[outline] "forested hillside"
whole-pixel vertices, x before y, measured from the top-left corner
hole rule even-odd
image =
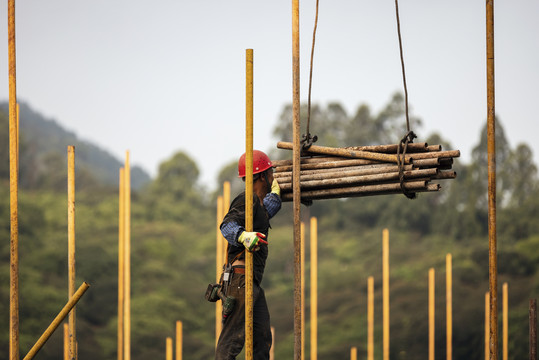
[[[429,267],[436,269],[436,351],[441,357],[445,352],[445,256],[449,251],[453,257],[453,354],[455,359],[480,359],[483,355],[484,294],[488,289],[488,268],[486,131],[482,131],[467,163],[456,162],[457,179],[443,182],[441,192],[420,194],[414,201],[398,195],[317,201],[310,207],[302,207],[303,219],[317,216],[319,224],[319,345],[319,360],[347,359],[351,346],[357,346],[359,359],[366,357],[367,327],[366,289],[368,276],[375,276],[375,359],[382,357],[382,229],[388,228],[390,233],[391,297],[391,359],[426,359],[428,349],[427,284]],[[174,335],[175,320],[183,321],[185,359],[211,359],[214,346],[214,305],[204,301],[204,291],[215,276],[215,198],[218,190],[208,197],[200,191],[198,166],[187,153],[178,152],[161,164],[157,177],[132,194],[132,359],[165,358],[165,337]],[[509,358],[525,358],[528,353],[528,300],[539,293],[537,269],[539,262],[539,190],[536,164],[527,144],[510,145],[499,120],[497,131],[499,289],[504,281],[509,284]],[[116,357],[118,205],[117,185],[77,188],[76,202],[77,264],[77,285],[86,280],[92,285],[77,307],[78,346],[80,359],[110,359]],[[21,356],[26,353],[67,300],[67,196],[56,188],[29,188],[20,190],[20,312]],[[360,105],[354,114],[348,114],[339,103],[313,106],[311,132],[319,136],[318,145],[345,146],[396,143],[404,134],[403,98],[397,93],[379,113],[373,114],[368,105]],[[263,283],[275,329],[275,354],[277,359],[291,359],[293,355],[293,243],[291,203],[286,203],[272,222],[269,259]],[[9,279],[9,186],[7,168],[0,166],[0,235],[4,240],[0,249],[0,317],[4,325],[0,330],[0,353],[8,353]],[[275,140],[290,140],[291,106],[285,106],[275,126]],[[62,337],[58,331],[35,359],[57,359],[62,357]],[[224,180],[232,181],[233,194],[241,190],[242,183],[236,180],[236,164],[224,164],[215,185],[219,190]],[[419,119],[412,119],[412,127],[420,140],[453,149],[449,140],[438,134],[422,135]],[[6,165],[7,140],[3,122],[0,155]],[[290,157],[289,151],[270,149],[274,158]],[[91,171],[82,166],[77,172]]]
[[[58,123],[51,119],[47,119],[31,108],[28,104],[21,102],[19,106],[20,130],[20,184],[23,188],[32,189],[53,189],[65,191],[66,185],[66,154],[68,145],[74,145],[76,149],[76,159],[77,181],[79,187],[111,186],[118,183],[118,170],[122,163],[108,152],[93,144],[80,138],[75,134],[62,128]],[[132,185],[136,190],[151,181],[149,175],[140,167],[134,166],[132,170]],[[8,140],[8,102],[0,102],[0,138]],[[4,147],[0,150],[0,158],[5,160],[0,166],[0,172],[9,169],[7,162],[9,158],[9,154]]]

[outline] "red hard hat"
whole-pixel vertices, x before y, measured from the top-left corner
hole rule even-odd
[[[267,155],[263,152],[258,150],[253,150],[253,175],[265,171],[273,166],[271,161]],[[238,176],[241,178],[246,176],[245,153],[240,157],[238,164]]]

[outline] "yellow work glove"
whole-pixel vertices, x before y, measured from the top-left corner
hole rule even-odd
[[[240,235],[238,239],[238,242],[242,243],[245,247],[247,250],[251,251],[255,250],[256,252],[256,248],[262,244],[269,244],[264,240],[267,236],[263,234],[258,232],[249,232],[245,231],[240,234]]]
[[[276,179],[274,177],[271,187],[271,193],[274,193],[280,196],[280,187]]]

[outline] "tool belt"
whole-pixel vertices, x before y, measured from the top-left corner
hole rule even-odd
[[[243,265],[238,265],[236,266],[232,266],[233,273],[240,274],[245,274],[245,266]]]

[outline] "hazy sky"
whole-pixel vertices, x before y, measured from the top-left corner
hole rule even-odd
[[[292,101],[292,67],[291,1],[221,0],[189,1],[181,0],[25,0],[17,2],[16,13],[18,99],[77,134],[80,138],[94,142],[122,160],[126,149],[131,151],[131,161],[155,175],[159,164],[178,150],[185,150],[199,165],[203,182],[213,189],[217,171],[224,165],[240,156],[245,147],[245,49],[254,48],[254,147],[263,150],[274,148],[277,141],[271,133],[284,104]],[[486,119],[485,1],[476,0],[401,0],[399,4],[409,96],[412,114],[421,118],[425,124],[418,132],[424,135],[436,130],[468,159]],[[367,103],[375,114],[387,103],[395,91],[403,91],[396,26],[394,1],[321,0],[315,55],[312,101],[323,105],[338,100],[351,115],[361,103]],[[539,153],[537,111],[539,100],[539,1],[535,0],[495,1],[496,112],[503,124],[512,147],[524,141]],[[301,72],[301,99],[306,101],[315,0],[300,0]],[[0,99],[8,100],[7,31],[7,0],[0,5],[0,38],[5,39],[0,53]]]

